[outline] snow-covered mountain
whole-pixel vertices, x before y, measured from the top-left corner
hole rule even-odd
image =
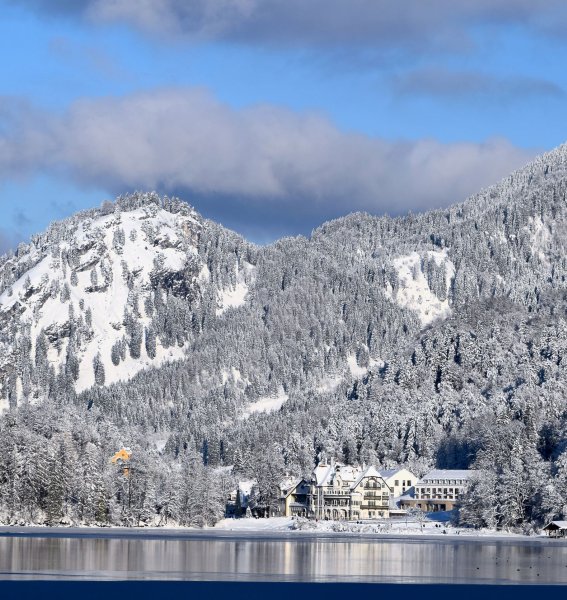
[[[0,260],[0,426],[0,507],[12,507],[25,496],[28,513],[43,505],[50,492],[61,492],[61,456],[71,457],[86,470],[79,481],[91,481],[98,471],[108,471],[108,455],[121,443],[135,448],[141,462],[137,506],[161,512],[175,484],[180,491],[197,474],[203,484],[211,473],[202,468],[232,465],[238,476],[263,482],[268,491],[283,473],[307,474],[321,455],[335,456],[347,463],[405,464],[418,474],[430,468],[480,468],[488,473],[472,502],[468,522],[509,526],[566,514],[567,450],[567,148],[564,144],[496,184],[452,208],[394,219],[357,213],[321,225],[308,239],[299,235],[261,248],[198,214],[183,201],[136,193],[58,223]],[[113,486],[97,483],[102,498]],[[47,462],[30,471],[27,466],[44,457]],[[90,499],[92,486],[83,489]]]
[[[5,401],[34,397],[47,380],[63,376],[73,380],[76,392],[80,392],[96,384],[104,385],[127,380],[144,368],[183,358],[187,350],[186,332],[170,331],[166,323],[160,322],[161,336],[156,333],[157,322],[171,316],[167,306],[161,307],[159,301],[183,304],[193,315],[202,301],[204,293],[213,293],[218,315],[245,302],[248,281],[254,280],[254,267],[244,260],[236,265],[232,278],[234,283],[209,291],[211,275],[208,264],[198,255],[197,244],[207,223],[185,203],[159,199],[154,195],[140,195],[120,199],[114,204],[108,203],[101,209],[87,212],[52,226],[45,234],[35,237],[29,245],[20,247],[15,255],[4,257],[1,265],[0,323],[2,346],[0,358],[0,396]],[[187,326],[180,321],[176,326]]]
[[[450,209],[395,219],[356,214],[327,223],[313,232],[311,239],[287,238],[260,248],[201,216],[182,201],[158,198],[155,194],[134,194],[58,223],[0,261],[0,396],[5,406],[27,399],[33,402],[46,395],[75,394],[130,380],[142,371],[175,362],[188,381],[184,396],[224,392],[238,416],[254,414],[255,406],[279,408],[295,391],[310,389],[316,394],[344,393],[343,386],[370,373],[385,372],[398,352],[423,331],[461,313],[465,307],[488,299],[506,298],[534,311],[544,290],[564,289],[567,270],[562,253],[565,243],[565,181],[567,146],[561,146],[489,189]],[[174,392],[167,405],[179,406]]]
[[[157,340],[152,348],[143,343],[143,330],[147,332],[152,320],[145,304],[156,278],[183,281],[185,296],[196,295],[198,285],[206,279],[206,268],[197,261],[194,239],[202,225],[193,215],[175,215],[150,205],[130,212],[117,212],[79,221],[54,252],[49,252],[0,296],[3,315],[18,315],[22,334],[15,338],[15,348],[23,347],[25,335],[29,335],[29,353],[39,362],[39,353],[44,352],[48,364],[54,367],[56,373],[65,368],[70,352],[76,362],[76,387],[79,392],[95,384],[93,364],[98,359],[105,374],[106,384],[127,378],[151,363],[156,364],[183,356],[183,348],[176,345],[166,348]],[[128,306],[136,317],[137,329],[128,328]],[[117,347],[118,365],[113,365],[110,354]],[[3,358],[12,363],[15,357],[9,355]],[[126,350],[137,345],[140,349],[133,352]]]

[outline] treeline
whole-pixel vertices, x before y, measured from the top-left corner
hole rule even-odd
[[[230,471],[204,467],[201,455],[189,447],[175,458],[158,452],[155,441],[148,441],[147,431],[124,424],[118,428],[98,410],[56,405],[47,400],[38,406],[23,405],[16,411],[11,411],[0,418],[0,522],[8,524],[71,524],[127,526],[162,525],[204,526],[213,524],[224,515],[226,498],[234,484]],[[126,438],[131,443],[132,457],[128,463],[114,464],[110,460]]]

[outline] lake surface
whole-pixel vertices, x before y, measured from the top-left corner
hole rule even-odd
[[[64,533],[48,530],[17,532],[0,531],[0,579],[112,580],[143,579],[209,581],[377,582],[396,583],[567,584],[567,544],[561,541],[440,539],[428,540],[307,536],[299,534],[263,535],[233,535],[210,533],[195,534],[130,532]]]

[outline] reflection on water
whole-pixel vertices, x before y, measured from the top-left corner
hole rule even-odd
[[[0,537],[0,578],[113,579],[146,579],[276,581],[322,581],[436,583],[567,583],[567,546],[561,545],[522,542],[516,543],[491,541],[484,543],[460,541],[443,542],[374,540],[284,539],[277,540],[204,538],[200,539],[153,539]]]

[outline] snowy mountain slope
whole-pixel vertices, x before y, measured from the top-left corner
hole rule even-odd
[[[121,351],[121,361],[114,365],[110,354],[113,347],[130,342],[133,334],[126,331],[128,312],[136,314],[139,334],[150,327],[152,319],[145,304],[152,286],[152,277],[174,278],[178,275],[196,271],[199,266],[193,239],[203,225],[192,215],[175,215],[151,205],[130,212],[117,212],[80,222],[66,240],[59,244],[60,251],[44,257],[31,269],[0,295],[0,316],[5,320],[8,315],[18,315],[21,334],[14,337],[13,352],[22,342],[22,335],[29,336],[29,355],[38,357],[37,343],[45,344],[47,362],[58,375],[65,367],[68,353],[73,352],[77,361],[76,386],[78,392],[95,384],[94,361],[98,360],[106,383],[127,379],[149,364],[157,365],[184,356],[183,347],[165,347],[157,340],[153,351],[142,344],[138,353]],[[19,380],[18,395],[22,394],[21,385],[27,384]],[[75,335],[70,334],[72,327],[79,332]],[[192,284],[197,287],[195,274]]]
[[[96,384],[101,385],[127,380],[142,369],[182,358],[186,353],[188,341],[174,331],[167,335],[159,333],[168,327],[163,321],[171,316],[176,300],[188,314],[198,308],[204,292],[211,284],[209,266],[197,255],[197,242],[208,224],[184,203],[163,203],[153,195],[145,197],[128,198],[57,224],[14,256],[5,257],[0,267],[0,323],[2,354],[0,361],[0,395],[4,400],[28,397],[33,401],[34,391],[46,380],[65,376],[73,381],[75,390],[80,392]],[[245,297],[241,296],[225,302],[226,307],[242,305]],[[245,287],[252,276],[245,278],[236,273],[237,286]],[[247,273],[253,272],[253,266],[243,261],[242,269]],[[223,298],[224,291],[219,288],[218,297]]]
[[[6,402],[55,394],[71,395],[134,379],[133,386],[148,384],[144,369],[153,367],[152,376],[158,381],[160,369],[174,362],[175,378],[185,381],[179,390],[171,390],[163,404],[164,412],[223,396],[231,410],[248,415],[246,407],[267,398],[282,398],[307,389],[316,394],[341,394],[350,380],[384,371],[394,355],[428,327],[458,315],[469,304],[495,298],[506,298],[534,311],[543,289],[565,289],[567,146],[562,146],[508,177],[500,183],[447,210],[395,219],[356,214],[321,225],[310,238],[286,238],[266,247],[255,247],[235,234],[205,219],[183,202],[138,193],[59,223],[0,261],[0,396]],[[224,375],[237,372],[238,378]]]

